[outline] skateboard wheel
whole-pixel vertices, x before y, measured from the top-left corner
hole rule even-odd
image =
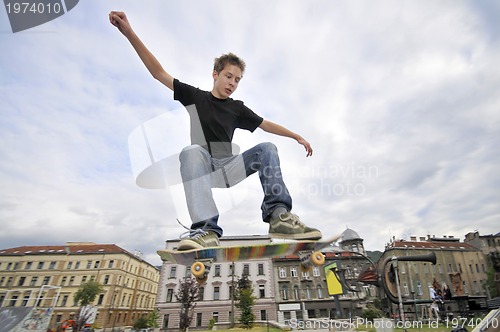
[[[197,278],[201,278],[204,276],[205,272],[205,267],[203,263],[201,262],[194,262],[191,267],[191,271],[194,277],[195,276]]]
[[[325,259],[324,255],[320,252],[313,252],[311,256],[311,262],[316,266],[324,264],[325,260]]]
[[[205,275],[202,277],[196,277],[196,282],[197,280],[198,284],[202,285],[205,284],[208,278],[208,277],[209,276]]]

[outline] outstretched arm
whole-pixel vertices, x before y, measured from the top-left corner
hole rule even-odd
[[[112,11],[109,15],[109,19],[111,24],[118,28],[118,29],[129,41],[136,51],[140,58],[147,68],[153,77],[173,91],[173,77],[165,71],[159,62],[154,56],[146,47],[133,30],[129,22],[125,13],[123,12]]]
[[[267,120],[263,120],[263,121],[259,127],[260,128],[265,131],[274,134],[291,138],[296,140],[299,144],[303,145],[307,153],[306,157],[312,156],[313,152],[311,145],[301,136],[280,125]]]

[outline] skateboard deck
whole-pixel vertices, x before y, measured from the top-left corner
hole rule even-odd
[[[337,235],[330,238],[315,241],[309,240],[288,240],[285,242],[275,242],[252,245],[234,246],[224,246],[200,249],[195,249],[183,251],[171,250],[158,250],[157,253],[163,261],[168,261],[172,263],[187,266],[192,265],[191,269],[194,276],[200,280],[206,278],[211,264],[215,262],[229,262],[258,259],[272,257],[280,257],[295,254],[299,255],[301,262],[301,267],[308,268],[313,265],[320,265],[324,262],[324,258],[319,251],[339,239],[342,235]]]

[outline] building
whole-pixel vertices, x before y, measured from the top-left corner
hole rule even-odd
[[[78,289],[87,281],[94,280],[102,284],[104,290],[98,297],[94,304],[97,308],[96,325],[100,327],[111,327],[130,326],[135,319],[150,312],[154,309],[160,274],[159,270],[139,257],[113,244],[77,243],[70,242],[65,245],[55,246],[26,246],[0,250],[0,306],[20,307],[24,306],[53,307],[52,329],[65,320],[74,318],[79,309],[74,302],[73,298]]]
[[[343,232],[337,244],[321,249],[325,257],[325,266],[314,266],[308,271],[302,271],[300,267],[300,258],[296,255],[273,258],[275,287],[277,289],[276,302],[279,322],[285,324],[290,320],[306,320],[318,318],[351,318],[362,313],[362,310],[369,299],[377,295],[376,286],[358,282],[358,275],[372,263],[367,258],[363,244],[363,240],[356,231],[348,228]],[[342,294],[330,295],[326,278],[326,270],[330,268],[334,266],[343,283]]]
[[[239,277],[245,273],[249,275],[249,279],[253,282],[254,295],[257,299],[253,309],[257,321],[276,320],[275,295],[271,258],[262,258],[264,259],[235,262],[225,262],[215,263],[211,266],[206,283],[199,285],[199,297],[195,309],[191,328],[207,328],[212,319],[220,325],[230,326],[234,311],[234,321],[238,323],[238,314],[230,295],[235,284]],[[191,276],[191,267],[175,264],[165,261],[162,266],[159,289],[156,301],[161,319],[161,330],[177,330],[179,325],[180,311],[180,305],[174,297],[179,288],[179,280]],[[231,237],[221,237],[220,242],[221,246],[233,246],[251,244],[270,243],[270,238],[266,236],[233,236]],[[179,240],[166,240],[166,249],[172,250],[177,247]]]
[[[500,233],[487,235],[481,235],[477,232],[471,232],[465,235],[465,242],[481,250],[487,258],[487,263],[489,271],[492,275],[488,277],[495,286],[496,294],[488,294],[492,297],[500,295]],[[487,288],[487,291],[491,293],[495,293],[495,290],[490,289],[493,285]]]
[[[411,237],[409,241],[393,239],[386,247],[385,252],[377,263],[380,275],[384,274],[390,291],[393,297],[397,298],[397,286],[394,269],[390,262],[391,257],[406,258],[410,256],[420,255],[425,257],[432,253],[436,254],[436,265],[429,261],[397,261],[397,273],[399,277],[400,290],[402,301],[408,304],[403,310],[415,318],[422,318],[425,314],[425,302],[431,302],[431,287],[445,298],[445,289],[450,288],[452,298],[448,299],[442,311],[454,312],[459,315],[469,311],[480,310],[486,301],[486,292],[485,288],[487,264],[485,257],[481,250],[452,236],[444,236],[440,238],[433,236],[425,237]],[[387,309],[396,315],[397,305],[392,305]],[[421,305],[416,306],[410,302],[414,300],[423,301]]]

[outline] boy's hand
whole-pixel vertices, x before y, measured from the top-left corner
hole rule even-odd
[[[111,24],[118,28],[119,31],[127,37],[132,30],[132,29],[125,13],[123,12],[111,11],[109,15],[109,19]]]
[[[305,147],[306,153],[307,151],[306,157],[312,156],[313,152],[313,150],[309,142],[302,138],[301,138],[297,140],[297,142]]]

